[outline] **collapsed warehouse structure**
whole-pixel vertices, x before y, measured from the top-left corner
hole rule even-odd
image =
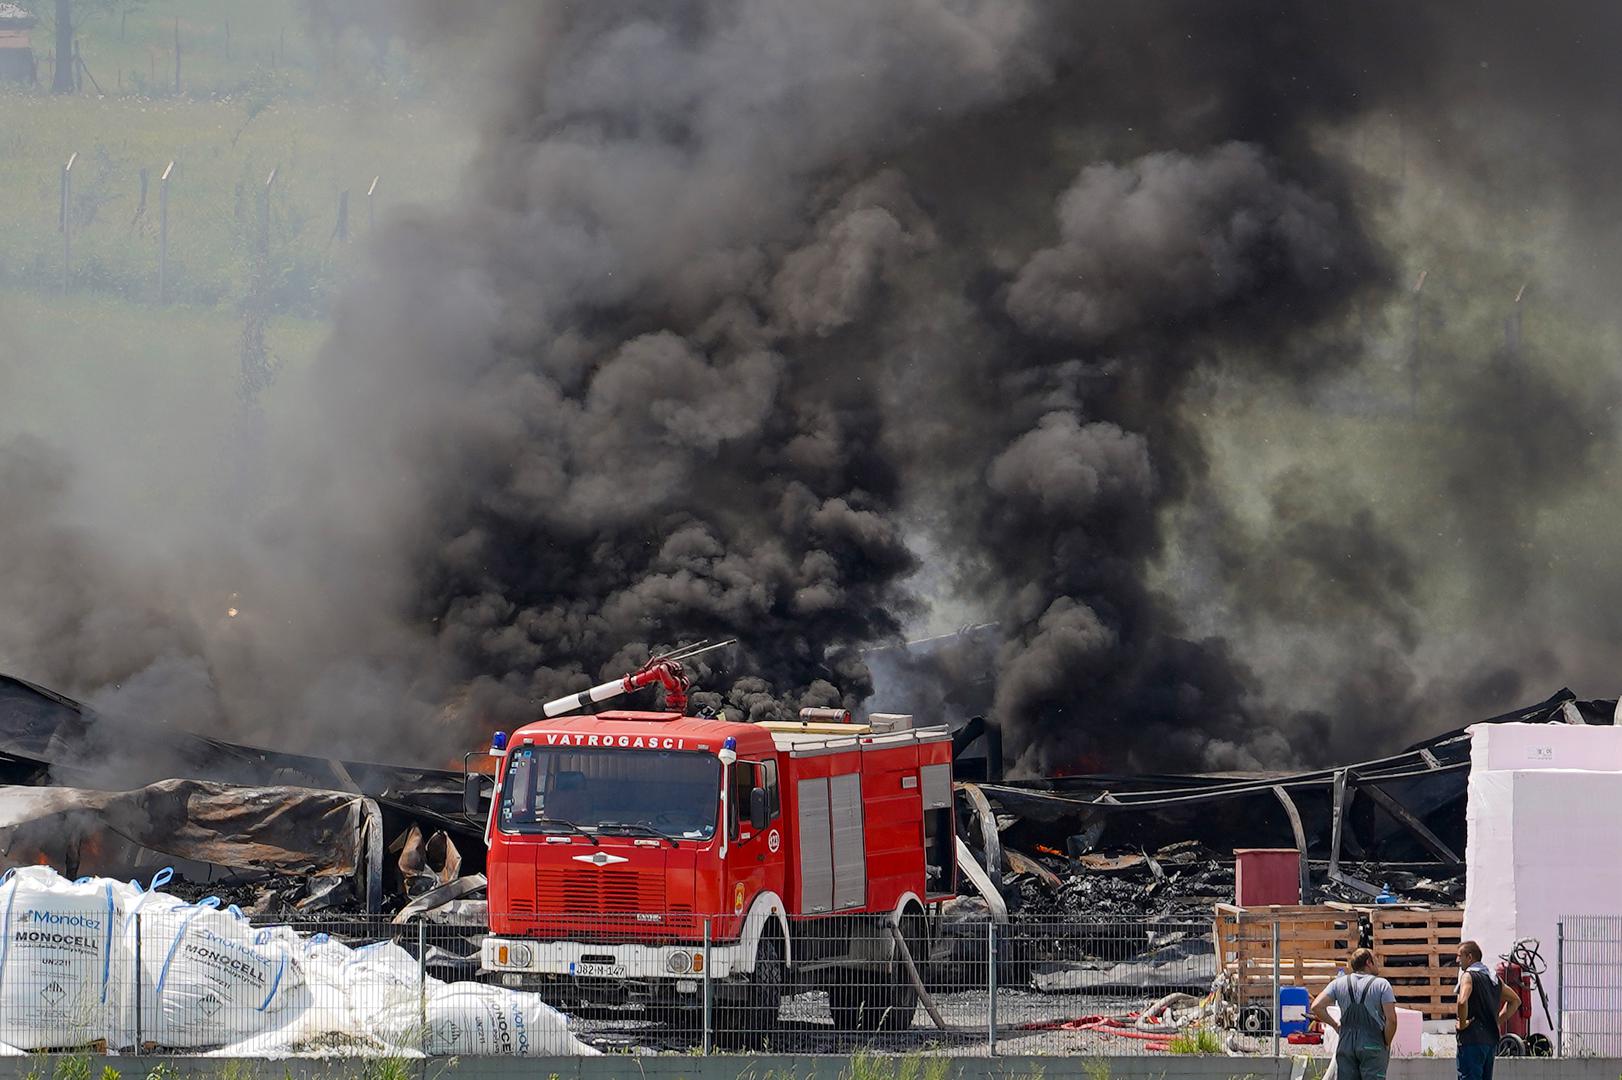
[[[1028,990],[1031,1019],[1018,1030],[1043,1030],[1070,1023],[1065,994],[1103,995],[1109,1001],[1192,993],[1217,1021],[1255,1034],[1270,1024],[1269,927],[1287,925],[1295,953],[1280,985],[1318,987],[1357,942],[1388,947],[1391,963],[1418,965],[1395,975],[1401,1003],[1434,1020],[1446,1010],[1440,996],[1452,975],[1438,943],[1461,933],[1472,734],[1457,728],[1388,757],[1334,768],[1283,773],[1001,778],[999,732],[977,717],[954,735],[961,899],[946,903],[922,968],[929,987],[945,994],[991,985]],[[442,946],[422,949],[422,963],[448,979],[472,978],[486,921],[482,817],[465,815],[461,772],[348,761],[244,746],[154,723],[107,717],[41,687],[0,675],[0,868],[48,864],[68,874],[149,879],[163,866],[179,875],[167,890],[185,897],[216,896],[250,915],[284,919],[304,913],[375,935],[363,916],[387,911],[397,923],[419,916],[443,923]],[[1481,724],[1613,726],[1615,702],[1581,701],[1566,689],[1538,704],[1487,719]],[[1287,865],[1285,896],[1248,909],[1235,850],[1272,847],[1273,865]],[[1409,943],[1418,931],[1431,943],[1418,952]]]
[[[484,853],[480,828],[461,815],[462,777],[451,771],[347,761],[245,746],[151,722],[99,716],[69,698],[13,677],[0,675],[0,860],[2,866],[48,863],[68,872],[132,877],[172,864],[183,879],[216,887],[236,883],[243,906],[393,910],[420,896],[417,909],[475,894]],[[1299,851],[1302,899],[1367,899],[1387,888],[1415,900],[1456,901],[1461,898],[1469,735],[1460,727],[1394,755],[1338,768],[1289,773],[1164,775],[1099,774],[1017,781],[1001,779],[996,729],[975,718],[953,742],[967,765],[977,746],[986,749],[963,773],[988,779],[960,785],[960,829],[1011,908],[1154,913],[1178,906],[1187,912],[1233,896],[1232,852],[1235,848],[1288,846]],[[1540,703],[1481,722],[1612,724],[1615,702],[1582,700],[1565,689]]]
[[[1234,849],[1290,847],[1299,854],[1299,897],[1368,901],[1387,890],[1417,900],[1462,901],[1470,736],[1463,726],[1417,744],[1398,754],[1334,768],[1296,772],[1159,775],[1094,774],[1027,780],[989,780],[970,785],[973,803],[984,806],[969,827],[971,842],[982,852],[990,842],[1006,874],[1048,881],[1066,871],[1118,875],[1131,871],[1166,897],[1176,894],[1154,853],[1163,851],[1184,866],[1195,852],[1204,874],[1197,896],[1210,896],[1211,860],[1221,861],[1228,871],[1214,876],[1232,899],[1231,860]],[[1543,702],[1479,721],[1483,724],[1522,723],[1612,725],[1616,701],[1579,699],[1564,688]],[[1146,894],[1144,911],[1156,906]]]
[[[69,876],[148,877],[161,866],[176,870],[178,890],[190,883],[251,911],[344,909],[372,913],[395,910],[407,915],[470,895],[483,884],[482,832],[460,815],[462,784],[460,773],[316,757],[248,747],[150,722],[102,716],[59,694],[8,675],[0,679],[0,868],[47,863]]]

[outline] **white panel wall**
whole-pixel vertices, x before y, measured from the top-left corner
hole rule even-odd
[[[1468,790],[1467,888],[1464,936],[1479,941],[1491,966],[1520,938],[1537,938],[1549,965],[1548,986],[1553,1000],[1557,959],[1557,923],[1564,915],[1622,915],[1622,729],[1563,725],[1503,724],[1472,727],[1472,766]],[[1552,1034],[1539,1006],[1534,1003],[1532,1029]],[[1579,1011],[1585,1003],[1574,998],[1566,1006]]]

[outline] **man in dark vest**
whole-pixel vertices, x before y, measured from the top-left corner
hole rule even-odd
[[[1349,973],[1338,976],[1312,1002],[1310,1012],[1321,1023],[1336,1030],[1338,1037],[1335,1059],[1335,1080],[1385,1080],[1391,1045],[1396,1033],[1397,1019],[1394,992],[1389,981],[1375,974],[1373,952],[1361,947],[1351,955]],[[1340,1007],[1338,1020],[1327,1011],[1331,1003]]]
[[[1465,940],[1458,947],[1456,957],[1460,973],[1456,991],[1457,1047],[1457,1080],[1491,1080],[1498,1041],[1508,1018],[1520,1007],[1520,999],[1514,990],[1500,982],[1483,962],[1483,952],[1474,940]]]

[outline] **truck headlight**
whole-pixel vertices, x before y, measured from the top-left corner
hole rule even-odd
[[[528,967],[534,957],[531,948],[524,944],[513,944],[510,949],[510,958],[513,966]]]
[[[687,973],[691,966],[691,961],[689,956],[686,952],[678,951],[670,954],[667,961],[667,967],[670,972],[679,975]]]

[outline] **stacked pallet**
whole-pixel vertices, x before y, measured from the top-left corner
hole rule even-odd
[[[1428,1021],[1453,1017],[1457,971],[1455,953],[1461,940],[1463,911],[1454,907],[1447,909],[1379,906],[1365,910],[1378,972],[1391,982],[1399,1006],[1420,1010]]]
[[[1302,986],[1315,996],[1345,967],[1349,954],[1359,943],[1361,927],[1358,913],[1316,905],[1239,906],[1215,904],[1214,938],[1219,971],[1227,975],[1232,999],[1241,1006],[1271,1001],[1274,974],[1273,925],[1278,924],[1279,986]]]

